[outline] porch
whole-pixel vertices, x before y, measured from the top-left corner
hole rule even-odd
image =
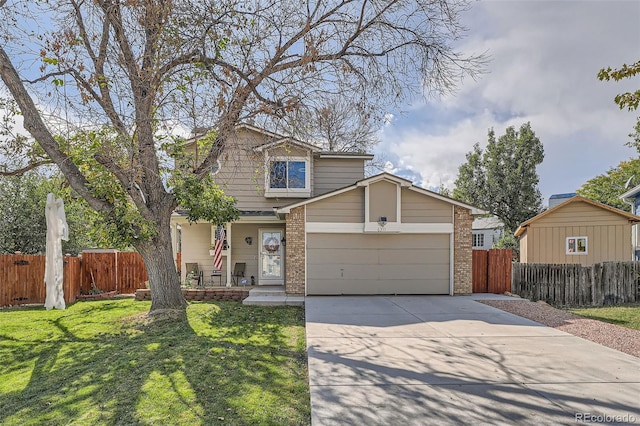
[[[194,288],[196,283],[204,287],[222,287],[283,286],[285,281],[285,264],[286,252],[285,221],[272,214],[268,216],[242,216],[238,221],[226,224],[221,228],[209,223],[197,223],[189,224],[184,217],[174,217],[172,224],[174,258],[180,273],[181,283]],[[215,256],[216,238],[223,238],[221,251],[222,267],[218,269],[215,264]],[[188,274],[187,264],[192,268],[196,264],[198,272],[197,277],[201,277],[200,283]],[[242,275],[234,276],[239,269],[244,269]]]

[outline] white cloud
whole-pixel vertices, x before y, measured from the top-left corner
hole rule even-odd
[[[572,192],[588,179],[602,173],[622,160],[635,155],[634,151],[624,146],[638,114],[620,111],[613,101],[615,94],[640,86],[640,79],[616,83],[598,81],[596,76],[600,68],[634,62],[640,58],[640,2],[486,1],[475,4],[465,19],[470,30],[469,36],[462,46],[463,51],[478,53],[487,50],[491,58],[489,72],[476,81],[466,80],[454,96],[414,106],[406,116],[396,116],[391,124],[383,130],[380,150],[384,150],[397,169],[417,176],[414,180],[426,187],[437,187],[442,183],[451,187],[457,175],[457,168],[465,160],[464,155],[477,142],[486,143],[487,129],[493,127],[499,136],[510,125],[517,127],[528,120],[545,146],[546,157],[539,169],[541,180],[540,187],[545,198],[555,192]]]

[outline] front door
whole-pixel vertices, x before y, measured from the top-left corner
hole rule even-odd
[[[280,229],[260,229],[259,234],[261,243],[259,249],[260,253],[259,258],[259,285],[284,285],[284,252],[282,244],[284,230]]]

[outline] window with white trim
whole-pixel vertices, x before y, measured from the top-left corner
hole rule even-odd
[[[273,157],[268,160],[265,190],[265,195],[269,196],[288,197],[299,197],[310,196],[310,192],[309,159],[302,157]]]
[[[585,236],[578,236],[574,237],[566,237],[566,255],[584,255],[588,254],[588,238]]]
[[[484,234],[482,233],[477,233],[473,234],[473,240],[472,247],[483,247],[484,245]]]

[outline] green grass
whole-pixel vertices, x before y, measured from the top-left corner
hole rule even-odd
[[[633,329],[640,330],[640,305],[627,305],[625,306],[616,306],[596,308],[591,308],[571,309],[570,312],[577,315],[618,325]]]
[[[32,308],[0,310],[0,424],[19,425],[131,425],[209,425],[213,424],[266,425],[310,424],[310,410],[305,343],[303,309],[293,307],[249,307],[233,302],[193,303],[187,308],[188,324],[157,323],[145,326],[139,317],[150,308],[149,302],[136,302],[131,299],[75,303],[63,311]]]

